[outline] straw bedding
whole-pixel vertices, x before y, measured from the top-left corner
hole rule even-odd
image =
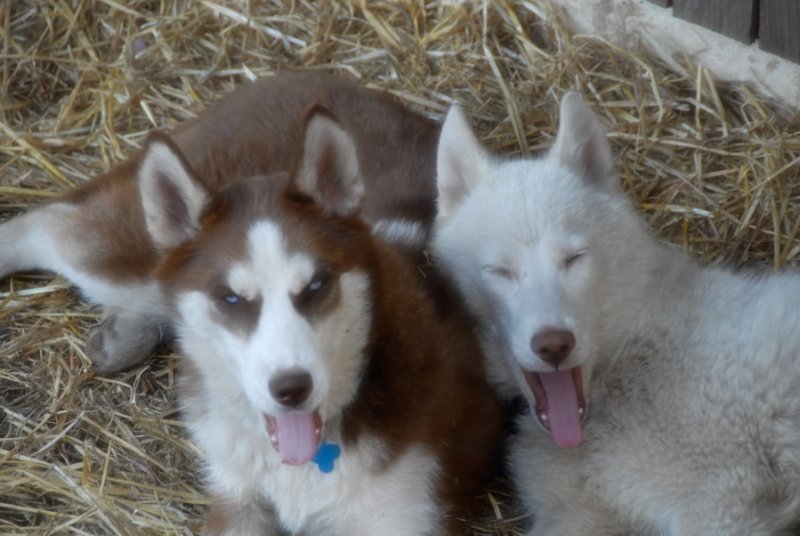
[[[551,143],[556,125],[556,103],[566,89],[580,89],[605,123],[617,154],[621,179],[659,235],[706,261],[776,268],[796,263],[800,249],[800,120],[778,112],[742,87],[719,87],[703,70],[678,59],[667,66],[634,51],[621,51],[594,37],[570,35],[545,0],[482,2],[213,1],[26,0],[0,3],[0,221],[72,187],[125,158],[153,127],[169,128],[249,78],[303,65],[351,74],[370,86],[389,90],[414,108],[439,119],[454,98],[463,104],[484,143],[503,154],[533,153]],[[199,476],[199,453],[187,439],[177,413],[173,387],[176,358],[168,351],[132,371],[106,378],[94,375],[82,348],[99,314],[52,274],[21,274],[0,282],[0,534],[197,534],[205,503]],[[501,483],[486,492],[485,509],[473,528],[476,535],[521,534],[528,520],[516,513],[512,498]]]

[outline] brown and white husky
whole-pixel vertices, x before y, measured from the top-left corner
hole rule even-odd
[[[405,242],[410,251],[421,252],[435,209],[435,151],[439,128],[433,122],[404,108],[386,94],[366,89],[350,81],[322,73],[302,72],[270,76],[242,87],[196,117],[181,124],[170,133],[186,165],[209,193],[250,176],[290,170],[297,163],[298,149],[303,140],[303,111],[317,103],[334,112],[355,143],[365,188],[363,214],[378,232],[397,242]],[[164,300],[150,273],[175,243],[167,241],[156,246],[146,227],[137,177],[142,171],[141,151],[119,165],[46,206],[0,224],[0,278],[18,271],[37,269],[56,271],[74,283],[90,301],[105,306],[104,321],[91,338],[86,352],[100,372],[113,372],[139,363],[151,354],[165,324]],[[156,197],[171,194],[163,191],[143,191],[144,195]],[[187,209],[200,210],[188,198]],[[175,218],[171,210],[160,217]]]
[[[180,397],[189,430],[206,455],[211,506],[204,533],[215,535],[461,535],[472,504],[501,454],[504,420],[499,404],[486,383],[480,352],[469,318],[435,300],[431,282],[421,277],[415,260],[424,243],[434,210],[434,158],[438,128],[381,95],[320,74],[281,75],[248,86],[168,135],[155,133],[136,156],[57,202],[0,225],[0,275],[34,267],[58,271],[77,284],[89,298],[106,306],[110,316],[92,340],[94,360],[104,370],[118,369],[144,358],[156,341],[159,324],[173,323],[184,355]]]
[[[463,520],[499,457],[503,438],[503,414],[486,381],[479,346],[468,319],[455,310],[441,311],[414,261],[373,234],[371,226],[359,216],[365,190],[354,140],[326,110],[317,107],[309,113],[300,166],[287,184],[275,177],[254,176],[210,194],[190,170],[177,147],[164,137],[153,137],[143,152],[140,178],[145,200],[146,226],[157,248],[171,250],[155,273],[171,309],[186,368],[181,384],[184,410],[191,433],[206,454],[212,505],[206,527],[207,534],[309,534],[378,536],[464,534]]]

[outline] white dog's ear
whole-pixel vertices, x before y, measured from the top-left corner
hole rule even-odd
[[[560,124],[556,140],[551,150],[551,154],[561,164],[579,175],[604,187],[612,187],[615,183],[614,165],[611,151],[604,128],[592,111],[577,92],[569,92],[563,97],[560,108]]]
[[[437,155],[437,185],[438,189],[437,210],[437,220],[446,219],[460,204],[488,171],[490,158],[474,134],[464,114],[458,105],[454,104],[450,109],[444,122],[440,136]]]
[[[153,241],[159,249],[166,250],[175,247],[194,235],[199,230],[202,211],[209,198],[208,192],[201,182],[197,179],[180,151],[171,139],[161,132],[153,132],[147,139],[140,162],[138,173],[138,181],[146,227]]]
[[[303,153],[295,175],[295,185],[299,191],[309,196],[326,211],[343,216],[353,215],[361,209],[365,188],[361,175],[356,146],[354,140],[327,108],[320,105],[314,105],[306,112]]]

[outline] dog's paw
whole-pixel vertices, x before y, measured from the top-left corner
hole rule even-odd
[[[115,314],[108,315],[95,330],[90,338],[86,349],[87,355],[99,373],[108,374],[120,371],[141,363],[149,357],[162,338],[162,329],[154,318],[142,314],[122,312]]]

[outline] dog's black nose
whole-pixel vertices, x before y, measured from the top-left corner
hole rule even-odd
[[[551,364],[557,369],[560,364],[568,358],[575,345],[575,338],[572,332],[567,330],[551,328],[545,328],[534,334],[531,340],[531,347],[533,352],[541,359]]]
[[[307,400],[313,388],[313,383],[310,373],[303,371],[291,371],[279,375],[269,381],[269,389],[271,394],[275,400],[285,406],[294,407],[298,406]]]

